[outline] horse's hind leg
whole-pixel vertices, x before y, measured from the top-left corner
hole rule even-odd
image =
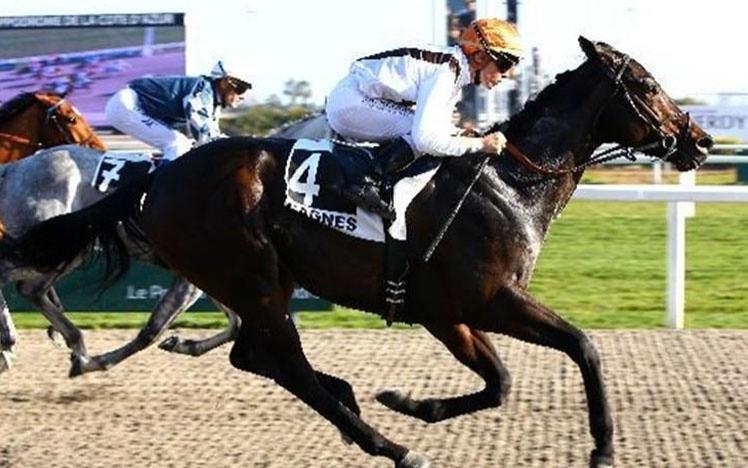
[[[7,303],[0,289],[0,373],[10,369],[13,363],[13,358],[14,348],[17,338],[17,334]]]
[[[64,341],[64,338],[60,332],[54,328],[51,324],[47,329],[47,335],[50,340],[56,345],[61,346]],[[59,295],[58,295],[53,285],[47,291],[47,297],[56,307],[63,308]]]
[[[153,344],[162,333],[176,318],[182,312],[194,303],[201,296],[201,291],[195,286],[181,277],[176,277],[169,289],[159,301],[150,316],[146,325],[132,341],[117,349],[104,354],[91,357],[87,362],[82,362],[77,366],[72,367],[70,372],[71,378],[89,372],[106,370]]]
[[[63,335],[67,346],[71,351],[71,368],[84,363],[89,359],[82,333],[64,314],[64,308],[55,295],[48,292],[57,277],[41,276],[33,280],[22,280],[17,283],[17,291],[38,308],[55,329]]]
[[[253,309],[255,316],[262,316],[262,319],[250,324],[243,315],[243,324],[238,338],[231,353],[231,362],[235,367],[269,377],[310,406],[334,425],[346,436],[358,444],[365,452],[375,456],[384,456],[395,461],[398,467],[424,467],[429,465],[424,458],[387,439],[366,423],[353,411],[332,395],[328,388],[344,384],[348,394],[349,385],[340,379],[315,372],[304,355],[298,334],[291,318],[284,313]],[[242,307],[236,310],[248,310]]]
[[[216,251],[211,260],[219,269],[209,269],[211,278],[205,280],[214,284],[205,289],[241,316],[242,323],[239,335],[230,353],[230,362],[237,368],[270,378],[300,399],[337,427],[339,431],[371,455],[388,457],[404,468],[427,467],[426,460],[384,437],[360,418],[350,385],[341,379],[315,372],[304,354],[297,330],[287,311],[292,288],[291,280],[281,280],[275,250],[259,232],[250,234],[253,242],[238,244],[229,249],[230,243],[222,242],[225,259]]]
[[[483,378],[486,387],[478,392],[457,397],[416,400],[396,390],[388,390],[377,394],[377,400],[393,410],[430,422],[436,422],[488,408],[501,406],[508,393],[511,385],[511,377],[501,361],[492,343],[486,334],[465,325],[447,325],[427,324],[426,328],[449,349],[452,354],[464,365]]]
[[[590,466],[596,467],[613,466],[613,424],[602,375],[599,354],[588,337],[551,310],[541,304],[524,291],[512,288],[504,288],[495,298],[495,307],[491,314],[481,320],[481,328],[500,333],[531,343],[556,349],[568,355],[579,367],[583,378],[588,406],[590,430],[596,446],[590,456]]]
[[[216,306],[224,313],[228,320],[228,324],[226,328],[219,333],[211,337],[201,340],[184,339],[178,335],[171,336],[159,344],[159,348],[171,352],[198,357],[224,344],[235,340],[238,334],[241,323],[241,318],[230,309],[214,299]]]

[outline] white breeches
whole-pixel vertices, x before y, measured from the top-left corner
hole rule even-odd
[[[413,124],[414,113],[409,107],[381,99],[375,99],[365,96],[358,88],[355,78],[349,76],[340,82],[331,92],[327,98],[325,111],[331,128],[342,136],[360,141],[370,141],[377,142],[402,137],[412,144],[410,136]]]
[[[188,138],[182,133],[166,126],[144,113],[139,107],[137,93],[129,88],[124,88],[112,96],[106,104],[105,113],[108,122],[117,129],[123,132],[161,150],[164,159],[173,160],[180,156],[192,148],[194,141]]]

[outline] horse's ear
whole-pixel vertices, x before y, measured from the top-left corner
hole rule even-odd
[[[592,60],[599,60],[600,56],[599,52],[595,44],[591,41],[580,35],[578,39],[580,46],[588,58]]]

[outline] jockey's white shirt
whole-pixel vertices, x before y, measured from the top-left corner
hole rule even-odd
[[[437,156],[459,156],[469,152],[479,151],[483,145],[479,139],[455,136],[457,130],[452,122],[452,115],[456,104],[460,98],[462,87],[471,83],[470,68],[467,58],[459,46],[447,47],[430,46],[417,48],[405,48],[388,51],[359,59],[352,64],[349,74],[328,97],[328,118],[333,129],[347,137],[360,138],[361,132],[355,130],[357,122],[350,122],[351,132],[346,131],[349,127],[347,120],[356,120],[365,125],[371,111],[370,127],[380,124],[381,131],[378,135],[376,128],[370,128],[370,135],[379,136],[381,140],[402,136],[408,137],[417,152]],[[362,96],[358,103],[351,91],[354,86]],[[392,111],[388,113],[382,104],[392,104]],[[415,105],[415,112],[403,112],[411,105]]]

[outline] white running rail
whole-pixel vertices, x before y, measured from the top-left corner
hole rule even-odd
[[[684,327],[686,250],[685,221],[694,214],[694,202],[748,202],[748,186],[695,186],[695,172],[680,173],[680,185],[579,185],[574,195],[574,199],[621,201],[633,202],[646,201],[668,202],[667,217],[667,290],[666,322],[669,327],[680,329]]]

